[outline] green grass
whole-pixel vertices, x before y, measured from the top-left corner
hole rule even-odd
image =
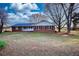
[[[67,41],[66,42],[70,41],[69,42],[71,41],[72,42],[76,41],[79,42],[79,30],[76,35],[73,35],[65,36],[54,33],[49,33],[35,32],[2,32],[4,33],[0,34],[1,38],[0,36],[1,39],[3,35],[4,37],[9,35],[13,35],[9,37],[13,38],[11,39],[18,39],[18,40],[22,39],[23,41],[23,38],[27,38],[30,39],[30,38],[39,42],[39,41],[48,40],[53,40],[51,41],[55,40],[63,42]],[[43,38],[44,38],[44,39],[43,40]]]
[[[73,32],[73,35],[69,35],[67,36],[63,34],[57,33],[48,33],[34,32],[5,32],[1,34],[0,35],[0,39],[4,39],[2,40],[0,40],[1,44],[0,42],[0,46],[1,48],[6,47],[7,43],[6,45],[7,41],[8,43],[8,47],[7,46],[8,49],[6,51],[10,50],[8,51],[10,51],[10,55],[12,51],[13,54],[17,54],[17,52],[18,52],[22,53],[26,55],[26,54],[33,53],[36,55],[37,53],[37,56],[40,52],[40,54],[43,53],[50,54],[50,55],[54,54],[55,56],[55,54],[62,55],[62,54],[66,55],[64,54],[69,55],[73,55],[71,54],[75,55],[74,52],[79,53],[79,52],[78,52],[79,50],[79,30],[75,35]],[[8,48],[13,48],[11,49],[9,50],[10,49]],[[6,52],[2,53],[5,54],[5,53]],[[78,51],[76,50],[78,49]],[[34,49],[31,49],[32,48]],[[43,50],[45,51],[42,51]],[[27,52],[28,50],[28,53]]]
[[[7,43],[6,41],[1,39],[0,42],[0,48],[2,48],[6,47]]]

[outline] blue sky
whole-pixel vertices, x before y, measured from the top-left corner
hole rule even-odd
[[[8,15],[7,19],[8,17],[8,23],[11,25],[18,23],[25,23],[27,21],[25,20],[30,20],[29,16],[33,15],[31,14],[41,13],[39,12],[44,12],[45,7],[44,9],[45,5],[44,3],[0,3],[0,8],[4,8],[6,11]]]
[[[11,3],[0,3],[0,8],[5,8],[5,7],[9,8],[5,11],[10,12],[17,12],[13,10],[15,9],[10,9],[10,6],[13,4]],[[43,3],[34,3],[38,6],[39,10],[30,10],[33,12],[43,12],[44,10],[45,4]]]
[[[45,8],[45,4],[43,3],[37,3],[37,6],[41,9],[39,10],[33,10],[31,11],[38,12],[43,12]]]

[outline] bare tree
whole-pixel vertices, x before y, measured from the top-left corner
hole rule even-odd
[[[47,14],[49,18],[55,23],[59,33],[60,31],[61,33],[61,29],[66,25],[65,15],[62,7],[59,3],[50,3],[52,4],[49,3],[47,4],[46,5],[46,12],[45,10],[46,16]]]
[[[75,3],[63,4],[62,2],[61,5],[64,11],[67,21],[67,33],[70,33],[71,29],[72,16],[72,14],[74,7]],[[67,8],[67,12],[66,10]]]
[[[7,15],[4,9],[0,8],[0,33],[2,33],[3,27],[3,26],[6,22],[6,19]]]
[[[42,13],[41,12],[38,14],[34,14],[30,16],[30,22],[37,23],[43,20],[49,19],[48,18],[48,17]]]

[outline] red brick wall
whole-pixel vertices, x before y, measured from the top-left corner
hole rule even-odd
[[[54,32],[55,30],[56,29],[51,30],[53,29],[40,29],[38,30],[36,29],[33,31],[38,32]]]
[[[34,32],[54,32],[54,30],[34,30]],[[11,31],[14,32],[25,32],[27,31],[16,30]]]
[[[33,32],[55,32],[52,30],[36,30]]]
[[[55,32],[55,28],[53,26],[53,29],[34,29],[34,32]],[[17,29],[12,28],[12,32],[24,32],[26,31],[19,30],[15,30]]]

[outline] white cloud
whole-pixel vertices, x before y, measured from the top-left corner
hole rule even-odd
[[[17,23],[26,23],[28,19],[28,17],[26,16],[21,15],[20,17],[19,15],[12,13],[8,13],[8,19],[7,17],[8,21],[7,22],[9,26],[13,25]]]
[[[35,10],[39,9],[37,5],[34,3],[30,4],[28,4],[31,10]]]
[[[13,3],[10,8],[13,8],[16,12],[16,14],[25,15],[27,16],[31,15],[31,9],[36,8],[38,7],[34,4],[28,3],[30,4],[24,3],[26,4],[18,3]]]
[[[12,13],[8,13],[8,18],[19,18],[19,16],[15,15],[17,14]]]
[[[17,23],[24,23],[28,21],[26,20],[28,20],[30,15],[40,13],[38,12],[31,12],[31,10],[35,10],[39,9],[37,5],[34,3],[23,3],[25,4],[19,3],[15,3],[11,4],[11,5],[10,9],[14,9],[16,12],[16,14],[12,13],[8,13],[8,18],[9,20],[8,21],[9,25],[13,25]],[[4,8],[7,9],[7,7]]]
[[[15,13],[19,13],[21,16],[22,14],[28,16],[32,14],[31,10],[35,10],[39,9],[37,5],[38,4],[32,3],[23,3],[25,4],[21,3],[15,3],[11,4],[11,8],[10,6],[11,10],[12,8],[17,12]],[[34,15],[34,12],[33,13]]]
[[[32,3],[23,3],[25,4],[21,3],[13,3],[10,8],[15,8],[13,9],[20,10],[27,9],[34,10],[39,9],[37,5],[38,4]]]

